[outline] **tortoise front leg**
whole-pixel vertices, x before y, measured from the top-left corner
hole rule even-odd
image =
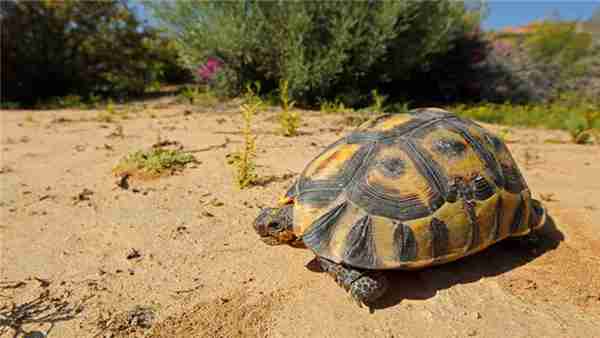
[[[383,275],[379,274],[370,275],[366,272],[362,271],[336,263],[318,256],[317,258],[322,268],[326,272],[342,287],[347,291],[349,291],[352,297],[359,305],[363,304],[368,305],[383,295],[387,289],[387,280]]]

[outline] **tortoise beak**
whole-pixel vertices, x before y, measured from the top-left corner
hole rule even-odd
[[[254,228],[258,235],[262,237],[267,237],[269,236],[267,228],[267,225],[255,222],[253,225]]]

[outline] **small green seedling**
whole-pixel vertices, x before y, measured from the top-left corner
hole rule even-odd
[[[249,84],[245,98],[246,103],[241,105],[241,111],[244,123],[241,131],[244,139],[242,147],[239,151],[232,154],[229,161],[236,169],[236,179],[238,186],[242,189],[254,185],[258,180],[255,161],[256,155],[256,137],[253,133],[252,128],[252,122],[255,115],[263,105],[263,103],[259,96],[256,94],[260,88],[260,84],[255,84],[256,88],[254,89]]]
[[[595,121],[600,114],[588,113],[584,114],[583,118],[578,118],[577,116],[573,116],[565,121],[565,125],[571,137],[572,142],[578,144],[588,144],[593,142],[594,137],[597,137],[596,131],[593,128]]]
[[[199,94],[199,89],[196,87],[187,86],[181,91],[180,96],[181,98],[185,100],[190,104],[194,104],[196,100],[196,98]]]
[[[199,105],[211,107],[215,107],[219,101],[217,97],[212,92],[207,89],[201,90],[200,88],[193,86],[189,86],[184,88],[180,94],[180,97],[185,101],[191,105]]]
[[[373,103],[371,107],[371,110],[376,113],[380,114],[384,112],[384,105],[385,101],[387,98],[386,96],[380,95],[376,89],[375,89],[371,92],[373,99]]]
[[[300,114],[296,111],[291,111],[295,105],[295,101],[290,101],[289,96],[289,90],[288,82],[289,81],[285,80],[280,82],[280,98],[282,109],[279,119],[281,127],[282,134],[285,136],[297,136],[300,123]]]
[[[320,111],[327,114],[332,114],[350,112],[352,111],[352,109],[345,106],[343,102],[338,98],[337,97],[334,101],[330,101],[324,100],[320,102]]]

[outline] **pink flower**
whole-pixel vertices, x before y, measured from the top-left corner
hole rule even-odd
[[[204,65],[200,66],[197,72],[197,74],[202,80],[207,82],[213,79],[218,71],[221,67],[223,63],[218,59],[211,57],[209,57]]]

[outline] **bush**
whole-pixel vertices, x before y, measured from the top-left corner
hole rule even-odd
[[[482,99],[497,102],[508,101],[524,103],[532,101],[545,101],[554,100],[566,91],[579,91],[588,96],[600,96],[600,61],[600,50],[592,46],[590,33],[576,32],[574,22],[565,22],[545,21],[532,24],[528,26],[529,32],[521,34],[497,33],[490,36],[490,52],[481,70],[481,74],[486,80],[486,90],[482,94]]]
[[[442,1],[331,2],[293,2],[289,1],[267,2],[251,1],[229,2],[194,2],[181,0],[172,2],[156,2],[148,4],[154,14],[176,38],[181,63],[190,69],[196,69],[210,58],[217,58],[223,62],[215,81],[228,94],[239,94],[247,82],[261,81],[264,92],[275,91],[280,81],[288,81],[290,97],[300,104],[314,105],[321,101],[341,100],[344,104],[353,106],[369,104],[371,88],[384,88],[387,94],[399,95],[398,88],[402,91],[409,89],[410,85],[398,87],[399,82],[410,83],[420,71],[425,73],[435,58],[439,59],[452,48],[453,41],[466,31],[465,16],[466,11],[462,2]]]
[[[3,98],[29,104],[52,97],[61,97],[69,94],[85,97],[91,92],[122,95],[141,93],[152,83],[179,76],[181,68],[175,64],[176,53],[172,44],[157,31],[143,25],[133,14],[126,1],[26,1],[8,0],[1,3],[0,11],[2,47],[2,85],[1,94]]]

